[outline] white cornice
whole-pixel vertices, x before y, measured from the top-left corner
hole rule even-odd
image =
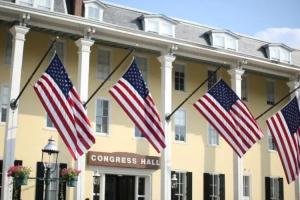
[[[193,55],[203,55],[214,58],[234,61],[245,59],[250,63],[266,69],[284,71],[288,73],[300,73],[300,66],[298,66],[280,63],[272,63],[270,60],[247,55],[235,52],[221,50],[198,44],[198,43],[178,39],[145,32],[140,30],[135,30],[107,23],[103,22],[97,22],[81,17],[54,12],[49,12],[28,7],[21,6],[10,2],[0,1],[0,19],[11,21],[18,20],[21,13],[29,13],[31,17],[31,24],[43,28],[47,28],[60,31],[79,34],[83,35],[84,28],[89,27],[95,27],[96,33],[95,37],[101,39],[106,38],[107,40],[112,42],[117,41],[122,44],[127,44],[127,41],[131,41],[132,45],[137,44],[142,48],[145,48],[157,51],[161,49],[165,49],[174,44],[177,44],[181,52],[188,56],[193,57]]]

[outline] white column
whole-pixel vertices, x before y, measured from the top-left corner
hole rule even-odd
[[[243,159],[239,157],[235,152],[234,154],[234,199],[237,200],[242,200],[243,198]],[[233,68],[229,70],[228,71],[228,72],[231,76],[231,86],[238,96],[241,97],[241,86],[242,76],[244,72],[245,71],[239,68]]]
[[[291,78],[289,82],[287,82],[287,84],[290,90],[291,91],[295,89],[300,85],[299,80],[298,82],[295,78]],[[300,178],[299,176],[297,180],[296,178],[295,185],[295,196],[296,198],[294,199],[300,199]],[[299,95],[299,90],[295,91],[290,97],[290,99],[291,99],[296,96],[298,99],[298,104],[300,104]]]
[[[3,163],[2,180],[2,199],[8,200],[12,198],[12,185],[10,184],[10,180],[6,175],[7,171],[10,166],[14,164],[15,156],[15,149],[18,118],[18,107],[13,111],[10,107],[7,112],[7,118],[5,134],[5,139]],[[21,26],[16,25],[11,28],[10,31],[12,33],[13,37],[12,64],[10,76],[10,99],[15,99],[20,92],[21,72],[22,70],[23,54],[25,38],[26,33],[29,31],[29,28]]]
[[[88,97],[88,92],[89,74],[90,52],[90,48],[94,43],[94,41],[84,38],[80,38],[82,39],[79,39],[75,42],[79,49],[78,52],[78,90],[80,97],[83,102],[87,101]],[[79,175],[74,199],[79,200],[83,200],[84,198],[85,193],[84,189],[85,187],[85,171],[86,157],[87,156],[83,155],[77,160],[76,165],[76,169],[81,170],[80,177]]]
[[[173,69],[172,63],[175,59],[175,56],[168,54],[162,54],[158,59],[161,64],[161,88],[162,110],[162,118],[163,128],[165,132],[165,139],[166,147],[161,153],[162,158],[161,163],[161,200],[171,200],[171,137],[170,139],[171,133],[171,125],[170,121],[165,121],[165,117],[172,112],[172,67]]]

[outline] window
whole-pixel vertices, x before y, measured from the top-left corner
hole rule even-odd
[[[46,116],[46,127],[53,128],[54,128],[54,125],[51,119],[50,118],[50,117],[47,113]]]
[[[209,145],[215,146],[219,145],[219,136],[216,130],[210,125],[208,125],[208,136],[209,140],[208,138]]]
[[[97,64],[97,79],[103,79],[107,78],[110,72],[111,64],[111,52],[108,50],[98,49]]]
[[[140,200],[145,200],[146,198],[145,183],[145,177],[137,177],[138,181],[138,188],[137,199]]]
[[[135,59],[139,69],[145,82],[147,83],[148,81],[147,75],[148,65],[147,58],[145,57],[136,56]]]
[[[50,0],[36,0],[37,2],[37,7],[40,9],[46,10],[50,10],[51,9],[51,5],[52,1]]]
[[[171,178],[176,177],[177,181],[176,182],[172,182],[171,180],[172,185],[171,190],[171,199],[174,200],[183,200],[192,199],[192,172],[184,172],[172,171],[171,174]]]
[[[175,139],[176,141],[180,141],[185,142],[186,140],[186,112],[182,110],[177,110],[175,114]]]
[[[109,116],[109,101],[107,100],[98,99],[97,101],[96,110],[96,132],[106,134],[108,134]]]
[[[4,63],[9,65],[11,64],[12,52],[12,42],[13,42],[12,40],[13,38],[11,34],[9,33],[7,33],[6,42],[5,52]]]
[[[175,69],[175,90],[184,91],[185,89],[185,66],[181,64],[176,64],[174,65]]]
[[[33,0],[16,0],[16,4],[17,3],[21,5],[28,6],[33,6]]]
[[[248,92],[247,85],[248,87],[247,81],[247,77],[245,76],[242,77],[241,86],[241,98],[243,101],[247,101],[248,99]]]
[[[9,87],[6,85],[4,85],[1,87],[0,96],[1,94],[0,99],[0,104],[1,108],[0,113],[1,115],[0,122],[6,122],[7,120],[7,111],[9,103]]]
[[[50,174],[50,178],[56,179],[56,181],[50,181],[49,188],[48,192],[50,200],[55,200],[66,199],[66,182],[64,181],[59,181],[59,178],[61,178],[61,170],[65,168],[67,168],[67,164],[63,163],[58,163],[57,166],[53,163],[51,167],[56,167],[56,168],[57,169]],[[37,162],[36,175],[37,179],[36,180],[35,200],[39,200],[44,199],[45,194],[44,179],[43,181],[45,174],[45,167],[43,163],[41,162]]]
[[[275,142],[271,134],[269,133],[267,134],[268,140],[268,150],[275,151],[277,150]]]
[[[250,200],[250,176],[243,176],[243,194],[244,200]]]
[[[100,184],[101,180],[99,179],[101,178],[99,174],[97,173],[99,172],[95,172],[95,175],[93,177],[93,200],[100,200]]]
[[[267,47],[267,54],[270,60],[279,61],[277,62],[291,63],[291,53],[292,49],[284,45],[278,44],[269,44]]]
[[[238,36],[233,33],[229,33],[226,31],[212,31],[210,35],[210,39],[212,46],[219,48],[235,51],[238,51]]]
[[[273,105],[275,102],[275,82],[271,80],[267,80],[266,85],[267,100],[267,104],[269,105]]]
[[[94,20],[101,21],[103,20],[103,16],[104,10],[106,7],[106,5],[100,2],[95,0],[90,0],[92,1],[84,1],[85,11],[85,18]]]
[[[225,200],[225,176],[224,174],[220,174],[204,173],[204,199],[209,200]]]
[[[138,138],[144,138],[144,136],[140,130],[136,125],[135,127],[135,131],[134,134],[135,132],[135,137]]]
[[[266,196],[266,200],[282,200],[284,199],[283,186],[283,178],[279,178],[265,177],[265,182]]]
[[[170,37],[175,37],[175,25],[178,23],[172,19],[168,18],[164,16],[158,15],[144,15],[143,18],[143,23],[144,31],[147,32],[157,33],[157,34]]]
[[[208,83],[208,89],[210,89],[217,81],[217,73],[213,73],[215,72],[210,70],[208,72],[208,78],[209,76]]]
[[[63,54],[65,54],[64,41],[60,40],[58,40],[55,44],[54,48],[52,48],[51,53],[48,53],[51,55],[50,60],[53,58],[55,51],[61,61],[63,63],[64,63],[64,59],[65,55]],[[51,40],[49,44],[53,42]]]

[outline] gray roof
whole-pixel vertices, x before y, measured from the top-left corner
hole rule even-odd
[[[143,15],[158,15],[160,14],[151,13],[121,6],[105,2],[107,7],[104,11],[103,21],[109,23],[128,28],[136,30],[143,30],[142,24],[141,20]],[[195,23],[185,21],[172,18],[170,18],[178,22],[176,26],[175,38],[192,42],[207,46],[211,46],[208,35],[211,31],[215,31],[215,28],[199,25]],[[265,48],[267,44],[271,44],[268,42],[262,41],[249,36],[233,33],[239,37],[238,53],[245,54],[253,57],[262,58],[267,58],[267,56]],[[295,49],[292,53],[292,63],[296,65],[300,65],[300,51]]]

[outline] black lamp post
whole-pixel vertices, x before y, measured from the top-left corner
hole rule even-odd
[[[48,140],[48,144],[42,149],[42,160],[46,174],[45,175],[45,180],[44,178],[45,184],[45,200],[49,200],[49,188],[51,180],[50,176],[51,174],[52,173],[56,171],[57,167],[57,163],[59,151],[58,150],[54,140],[53,141],[52,137]]]

